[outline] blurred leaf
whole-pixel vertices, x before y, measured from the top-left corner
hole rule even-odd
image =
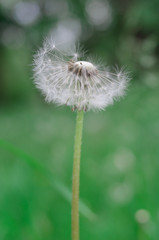
[[[40,163],[34,158],[22,150],[16,147],[7,141],[0,139],[0,147],[4,149],[23,160],[24,161],[32,167],[32,169],[37,170],[45,177],[51,187],[57,190],[61,195],[66,200],[71,204],[72,194],[70,190],[62,183],[54,177],[52,172],[45,167],[45,166]],[[94,213],[80,200],[79,206],[79,210],[83,216],[84,216],[90,220],[92,220],[96,217]]]

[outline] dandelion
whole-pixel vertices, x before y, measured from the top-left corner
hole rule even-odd
[[[128,75],[122,70],[116,69],[114,73],[109,72],[108,69],[93,63],[81,53],[74,52],[70,51],[70,52],[61,51],[57,48],[53,42],[47,40],[35,56],[34,61],[34,73],[35,83],[37,87],[41,90],[47,102],[53,102],[59,105],[65,105],[72,106],[72,109],[82,110],[86,111],[90,109],[103,109],[110,104],[112,104],[114,99],[116,99],[123,95],[127,85]]]
[[[72,199],[72,240],[79,240],[79,220],[78,213],[79,191],[80,154],[81,150],[83,119],[84,112],[92,109],[95,110],[101,110],[113,103],[114,100],[124,95],[125,90],[129,79],[128,74],[123,71],[116,68],[114,72],[112,72],[107,68],[95,63],[81,51],[71,51],[73,50],[63,51],[58,49],[52,40],[46,40],[41,48],[34,57],[34,77],[36,86],[41,90],[47,102],[52,102],[59,105],[66,105],[71,106],[73,111],[77,110],[76,130],[75,137],[74,153],[73,176]]]

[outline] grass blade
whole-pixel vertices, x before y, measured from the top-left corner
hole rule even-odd
[[[47,181],[49,185],[53,188],[66,200],[71,204],[72,194],[70,190],[62,183],[54,177],[52,172],[49,170],[42,164],[33,157],[28,154],[22,150],[16,147],[12,144],[5,140],[0,139],[0,147],[11,153],[19,158],[24,161],[31,166],[31,168],[39,172]],[[79,206],[79,210],[81,214],[90,220],[92,220],[96,218],[96,216],[80,199]]]

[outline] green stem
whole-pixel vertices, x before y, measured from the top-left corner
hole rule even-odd
[[[79,185],[80,167],[80,160],[81,146],[82,138],[83,120],[84,113],[83,111],[79,111],[77,112],[76,125],[75,139],[74,152],[73,170],[73,174],[72,193],[72,240],[79,240]]]

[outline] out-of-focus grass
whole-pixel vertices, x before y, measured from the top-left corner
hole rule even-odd
[[[82,148],[80,197],[94,211],[97,216],[92,222],[81,215],[80,221],[81,227],[81,239],[96,239],[100,240],[107,239],[111,240],[122,239],[138,240],[147,239],[158,240],[159,208],[158,204],[159,198],[158,178],[159,164],[158,160],[159,154],[158,142],[159,128],[159,112],[157,111],[159,86],[151,86],[144,84],[132,84],[128,94],[122,101],[102,112],[90,112],[85,114],[84,127],[84,135]],[[71,206],[58,192],[51,188],[38,172],[32,170],[32,166],[23,161],[21,156],[13,154],[1,148],[0,153],[1,160],[0,165],[0,239],[9,240],[43,240],[63,240],[70,239],[71,225]],[[51,170],[54,176],[71,189],[73,144],[75,121],[75,114],[67,108],[55,108],[51,106],[37,104],[31,105],[18,105],[1,108],[0,121],[0,131],[1,139],[8,141],[18,148],[23,149],[28,155],[35,156],[39,163]],[[150,221],[142,227],[135,220],[134,215],[137,210],[143,208],[150,212]]]
[[[35,159],[33,157],[29,155],[25,152],[20,149],[17,148],[13,145],[6,141],[0,139],[0,148],[4,149],[9,152],[14,156],[14,155],[20,159],[26,162],[33,170],[38,172],[40,174],[42,181],[47,181],[50,186],[63,196],[65,200],[71,203],[72,194],[70,190],[63,184],[58,180],[56,179],[51,171],[47,169],[45,165],[40,163]],[[91,220],[95,218],[96,217],[94,213],[82,202],[80,200],[79,205],[79,211],[87,218]]]

